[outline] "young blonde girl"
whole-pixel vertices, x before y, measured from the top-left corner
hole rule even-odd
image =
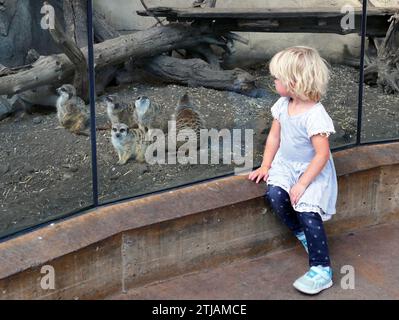
[[[338,188],[335,168],[330,149],[328,137],[331,133],[335,133],[333,123],[320,101],[326,90],[329,76],[329,72],[326,61],[322,59],[315,49],[302,46],[288,48],[277,53],[270,62],[270,72],[274,79],[276,90],[281,96],[270,110],[274,119],[267,139],[261,167],[250,173],[249,178],[257,183],[262,180],[267,182],[267,188],[265,197],[275,212],[302,243],[309,255],[310,270],[294,282],[294,287],[304,293],[315,294],[332,286],[332,272],[326,236],[323,225],[323,221],[329,220],[335,212],[335,208]]]

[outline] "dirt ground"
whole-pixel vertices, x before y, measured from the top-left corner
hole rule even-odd
[[[55,110],[49,110],[10,117],[0,122],[0,237],[18,230],[54,219],[92,205],[91,147],[89,137],[72,135],[63,129],[56,129],[58,125]],[[206,120],[208,128],[223,129],[254,129],[254,164],[260,164],[265,139],[272,120],[269,109],[279,96],[268,89],[268,94],[261,98],[253,98],[235,93],[202,88],[191,88],[175,85],[157,85],[133,84],[120,88],[110,88],[111,93],[117,91],[127,99],[133,99],[140,95],[146,95],[172,111],[181,95],[188,93]],[[138,195],[218,176],[232,172],[235,164],[159,165],[140,164],[132,160],[123,166],[116,165],[117,157],[111,144],[109,130],[97,131],[99,194],[100,203]],[[331,148],[337,147],[356,140],[356,126],[359,71],[351,67],[336,65],[332,69],[332,75],[328,93],[322,102],[335,124],[336,133],[330,137]],[[399,137],[399,96],[384,95],[379,89],[366,86],[365,91],[362,140],[366,141]],[[258,66],[247,70],[256,76],[260,87],[271,88],[273,83],[264,66]],[[100,103],[97,110],[99,127],[105,123],[105,109]]]

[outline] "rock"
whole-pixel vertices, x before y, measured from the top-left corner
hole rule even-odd
[[[72,174],[68,173],[64,173],[62,179],[63,180],[68,180],[72,178],[74,176]]]
[[[8,100],[7,100],[5,96],[0,96],[0,120],[1,120],[7,116],[8,116],[9,112],[10,114],[12,110],[12,107]]]
[[[33,124],[40,124],[42,121],[43,120],[39,117],[36,117],[32,120]]]
[[[117,174],[112,176],[111,175],[110,180],[114,181],[118,179],[119,179],[120,175],[121,174]]]
[[[73,165],[69,167],[69,170],[72,172],[77,172],[78,171],[78,167],[74,165]]]
[[[149,168],[147,164],[143,163],[141,165],[141,163],[137,165],[137,171],[139,175],[143,175],[145,173],[149,172]]]

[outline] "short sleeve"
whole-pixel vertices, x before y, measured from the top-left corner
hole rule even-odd
[[[320,107],[317,111],[310,113],[310,114],[306,122],[306,128],[307,134],[309,138],[314,135],[319,134],[324,135],[328,137],[331,133],[332,134],[336,133],[332,119],[330,117],[323,107],[321,109]]]
[[[274,104],[271,108],[271,112],[274,119],[279,120],[280,120],[280,116],[283,109],[284,101],[285,101],[285,97],[280,97]]]

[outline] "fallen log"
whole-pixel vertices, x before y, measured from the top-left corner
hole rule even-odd
[[[222,90],[232,91],[251,96],[258,96],[260,91],[256,86],[254,77],[243,70],[237,68],[233,70],[219,70],[215,68],[201,59],[180,59],[163,55],[143,61],[143,69],[153,75],[161,79],[166,82],[176,83],[191,86],[200,86]]]
[[[165,26],[157,27],[107,40],[94,46],[95,66],[97,69],[112,65],[116,65],[122,63],[130,58],[136,59],[153,56],[179,48],[187,48],[192,47],[201,43],[210,43],[215,40],[213,35],[210,31],[200,30],[181,24],[172,24]],[[58,54],[41,58],[32,65],[32,68],[15,74],[0,77],[0,95],[21,93],[26,90],[36,88],[47,84],[62,83],[74,73],[74,65],[65,54]],[[87,60],[87,46],[81,50]]]

